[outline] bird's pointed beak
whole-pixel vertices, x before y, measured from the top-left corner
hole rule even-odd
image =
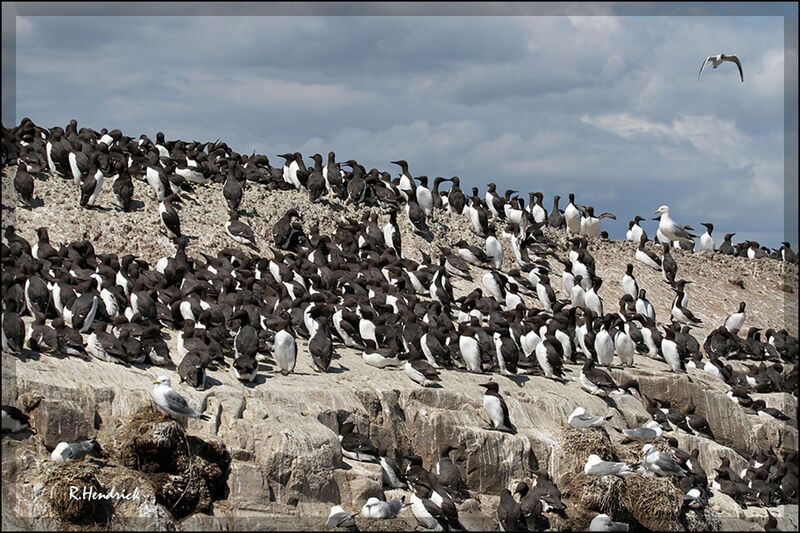
[[[660,212],[661,211],[658,210],[654,211],[654,214],[659,214]]]
[[[153,384],[159,384],[159,382],[157,381],[153,381]]]

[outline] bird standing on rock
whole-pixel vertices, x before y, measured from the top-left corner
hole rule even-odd
[[[172,204],[173,201],[181,201],[181,197],[173,193],[163,198],[158,207],[160,218],[166,234],[169,238],[175,240],[181,237],[181,232],[180,221],[177,212]]]
[[[730,315],[726,320],[724,326],[731,334],[736,335],[742,327],[746,319],[745,310],[746,303],[743,300],[739,305],[738,311]]]
[[[156,386],[153,391],[153,398],[157,406],[167,414],[179,420],[183,420],[187,417],[200,419],[205,421],[210,420],[208,416],[197,412],[189,405],[183,397],[171,388],[171,382],[169,377],[165,375],[161,375],[158,379],[153,382]]]
[[[487,389],[483,398],[483,404],[486,411],[489,415],[493,429],[506,432],[512,433],[516,430],[514,426],[510,421],[508,408],[505,402],[499,393],[499,388],[497,382],[489,382],[479,385]]]

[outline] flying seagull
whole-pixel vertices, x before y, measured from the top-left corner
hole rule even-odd
[[[715,69],[721,64],[725,61],[729,61],[735,63],[739,70],[742,83],[743,81],[743,73],[741,63],[737,56],[733,55],[727,55],[720,53],[719,55],[706,57],[708,58],[702,62],[700,71],[698,75],[698,81],[704,69],[707,64],[711,63],[713,68]]]

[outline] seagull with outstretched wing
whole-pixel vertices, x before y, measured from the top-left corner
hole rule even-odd
[[[729,61],[734,63],[737,65],[740,75],[742,83],[743,81],[743,73],[741,63],[737,56],[733,55],[728,55],[721,53],[719,55],[707,57],[702,63],[700,71],[698,75],[698,81],[707,63],[708,64],[711,63],[713,68],[715,69],[725,61]]]

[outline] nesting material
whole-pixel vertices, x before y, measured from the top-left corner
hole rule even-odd
[[[210,512],[213,501],[223,498],[229,470],[230,457],[222,444],[208,443],[196,437],[188,436],[179,423],[155,411],[144,411],[137,414],[114,434],[114,458],[124,466],[143,473],[154,487],[157,502],[165,506],[177,519],[196,512]]]
[[[600,428],[582,430],[569,427],[565,427],[561,438],[563,455],[562,472],[583,472],[585,461],[591,454],[595,454],[605,461],[620,461],[614,446],[605,430]]]
[[[99,469],[95,464],[85,461],[71,463],[46,463],[45,468],[42,494],[52,509],[55,516],[62,521],[78,525],[101,524],[106,523],[112,512],[111,506],[108,500],[84,497],[84,492],[103,494],[107,491],[101,484],[97,476]]]

